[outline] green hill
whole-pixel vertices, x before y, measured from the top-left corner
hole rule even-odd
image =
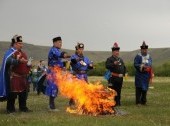
[[[25,43],[23,48],[28,55],[34,58],[34,60],[39,61],[37,60],[43,59],[47,60],[47,58],[48,52],[51,46],[41,46],[29,44]],[[160,65],[166,62],[170,62],[170,48],[150,48],[149,51],[153,59],[154,66],[155,65]],[[92,61],[97,62],[101,62],[106,60],[107,58],[107,57],[111,56],[111,50],[107,51],[86,51],[84,52],[86,56],[88,56]],[[120,55],[124,60],[126,62],[133,62],[133,60],[135,56],[141,50],[134,50],[136,51],[122,52],[121,51]],[[0,62],[2,62],[2,58],[4,54],[5,51],[9,48],[10,42],[0,42]],[[62,50],[67,52],[71,55],[74,54],[75,51],[74,50],[62,49]]]

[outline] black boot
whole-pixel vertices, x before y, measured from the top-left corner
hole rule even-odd
[[[6,109],[8,114],[11,113],[15,112],[15,100],[17,96],[17,94],[12,92],[10,93],[9,94],[9,95],[7,99],[7,105]]]
[[[26,105],[27,96],[27,92],[25,91],[20,93],[19,94],[19,110],[22,112],[30,112],[32,111],[28,109]]]
[[[50,109],[55,109],[55,102],[54,104],[55,97],[50,96],[49,99],[49,105]]]

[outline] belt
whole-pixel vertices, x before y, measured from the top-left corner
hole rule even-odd
[[[86,74],[88,72],[84,71],[74,71],[78,74]]]
[[[26,77],[28,75],[23,75],[13,72],[12,72],[11,76],[20,77]]]
[[[111,75],[115,77],[119,77],[123,77],[123,73],[122,76],[120,76],[120,74],[112,72]]]

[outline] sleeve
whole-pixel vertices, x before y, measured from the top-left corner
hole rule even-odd
[[[152,66],[152,59],[150,55],[148,65],[151,66]]]
[[[59,57],[61,58],[65,58],[64,55],[67,54],[67,53],[63,51],[63,53],[62,51]]]
[[[138,55],[137,55],[134,60],[134,66],[137,71],[140,71],[141,63],[141,57]]]
[[[8,65],[18,65],[19,63],[19,61],[12,56],[11,56],[7,58],[6,63]]]
[[[88,57],[87,59],[87,63],[86,64],[88,65],[88,69],[93,69],[93,64],[91,67],[90,64],[92,64],[92,63]]]
[[[53,49],[51,53],[52,53],[52,55],[55,59],[59,59],[57,58],[61,57],[61,52],[55,49],[56,50]]]
[[[123,66],[123,71],[124,69],[123,73],[124,77],[127,71],[125,64],[121,58],[121,62]]]
[[[71,59],[71,64],[76,64],[77,62],[76,58],[73,54],[70,59]]]
[[[57,61],[61,54],[61,52],[56,49],[52,48],[51,49],[49,52],[48,57],[48,64],[49,66],[53,66],[55,63],[55,61]]]
[[[105,66],[107,69],[111,69],[113,67],[113,63],[111,59],[109,58],[107,58],[105,65]]]

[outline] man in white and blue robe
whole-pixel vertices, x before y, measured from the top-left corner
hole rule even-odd
[[[147,101],[147,97],[146,99],[149,83],[149,79],[150,81],[151,76],[150,72],[152,68],[152,59],[150,55],[148,53],[148,45],[144,44],[146,43],[144,41],[141,47],[140,45],[141,49],[141,53],[137,54],[134,60],[134,66],[136,70],[135,77],[136,96],[136,102],[137,106],[139,104],[145,105]]]

